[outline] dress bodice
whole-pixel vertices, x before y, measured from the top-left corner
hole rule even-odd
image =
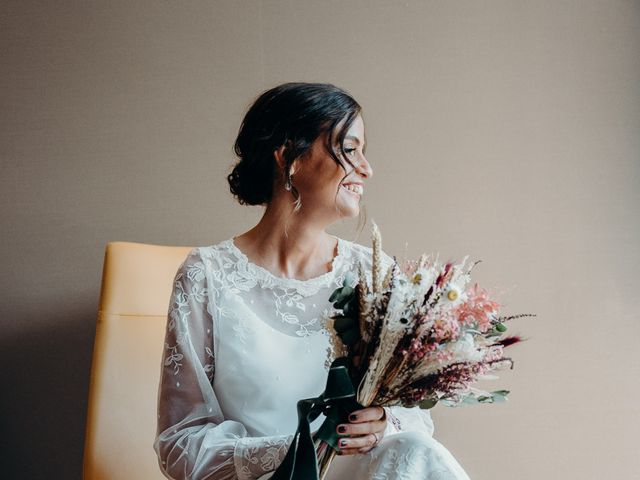
[[[338,238],[338,248],[329,271],[311,279],[301,280],[276,276],[264,268],[251,262],[231,238],[213,246],[200,249],[202,257],[212,263],[209,293],[214,317],[214,336],[213,349],[216,365],[213,387],[225,417],[243,422],[250,435],[293,434],[297,426],[296,403],[303,398],[315,397],[322,392],[327,376],[327,368],[332,358],[325,322],[333,309],[328,299],[332,291],[343,283],[345,273],[358,259],[351,242]],[[317,428],[323,419],[318,417],[311,428]]]
[[[303,280],[280,277],[255,264],[229,238],[216,244],[193,248],[178,269],[174,278],[168,314],[158,399],[158,425],[154,448],[158,456],[161,470],[168,478],[214,478],[222,480],[254,479],[274,469],[284,456],[297,426],[296,401],[319,395],[325,386],[329,364],[333,360],[325,321],[334,311],[328,299],[333,291],[342,285],[347,271],[355,271],[360,262],[371,281],[372,249],[338,237],[338,251],[331,264],[331,270],[314,278]],[[408,410],[406,425],[432,431],[431,416]],[[390,266],[394,259],[382,251],[383,267]],[[321,416],[311,426],[316,429],[322,420]],[[403,408],[389,407],[401,415]],[[389,429],[399,430],[390,423]]]

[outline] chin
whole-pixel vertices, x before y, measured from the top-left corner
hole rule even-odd
[[[344,205],[344,204],[339,206],[339,210],[341,214],[341,217],[345,218],[349,218],[356,217],[360,214],[360,209],[359,205],[355,206],[351,205]]]
[[[360,212],[360,198],[352,196],[351,194],[345,191],[341,191],[338,200],[338,206],[341,213],[343,217],[349,218],[358,216]]]

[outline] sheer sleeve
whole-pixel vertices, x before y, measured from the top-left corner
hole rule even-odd
[[[284,457],[291,441],[292,435],[283,435],[264,437],[248,437],[246,429],[242,423],[224,419],[212,386],[215,369],[213,345],[213,310],[210,306],[205,267],[198,248],[193,248],[175,273],[167,318],[165,338],[157,403],[157,430],[153,447],[157,455],[161,471],[167,478],[177,480],[244,480],[255,479],[276,468]]]
[[[418,407],[407,408],[398,406],[384,407],[387,415],[387,426],[384,434],[387,435],[405,431],[421,431],[427,433],[429,436],[433,436],[434,428],[434,424],[431,417],[430,410],[422,409]]]

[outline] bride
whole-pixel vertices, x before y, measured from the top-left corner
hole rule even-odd
[[[327,227],[337,221],[359,215],[365,184],[374,173],[365,157],[366,141],[360,105],[345,91],[327,83],[285,83],[262,93],[246,113],[233,149],[240,159],[228,177],[231,192],[242,205],[265,205],[262,219],[250,230],[212,245],[193,248],[175,273],[169,307],[158,395],[157,430],[154,446],[162,473],[169,479],[201,479],[220,480],[269,478],[284,457],[297,426],[296,401],[315,396],[323,391],[332,354],[324,323],[333,310],[328,296],[361,261],[370,273],[372,249],[325,232]],[[402,480],[430,479],[449,480],[470,478],[450,452],[432,437],[434,427],[428,409],[373,406],[354,412],[350,421],[337,427],[345,436],[325,480],[351,479]],[[394,261],[383,251],[385,267]],[[312,423],[312,430],[321,424],[322,416]]]

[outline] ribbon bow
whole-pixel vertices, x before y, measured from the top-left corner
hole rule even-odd
[[[337,450],[337,441],[341,437],[336,431],[337,425],[347,417],[349,413],[362,407],[355,399],[356,394],[347,369],[347,357],[335,359],[329,370],[325,391],[319,397],[299,400],[297,404],[298,418],[298,427],[285,457],[272,476],[270,480],[318,480],[319,476],[316,452],[309,425],[323,412],[327,417],[318,430],[317,436],[333,448]]]

